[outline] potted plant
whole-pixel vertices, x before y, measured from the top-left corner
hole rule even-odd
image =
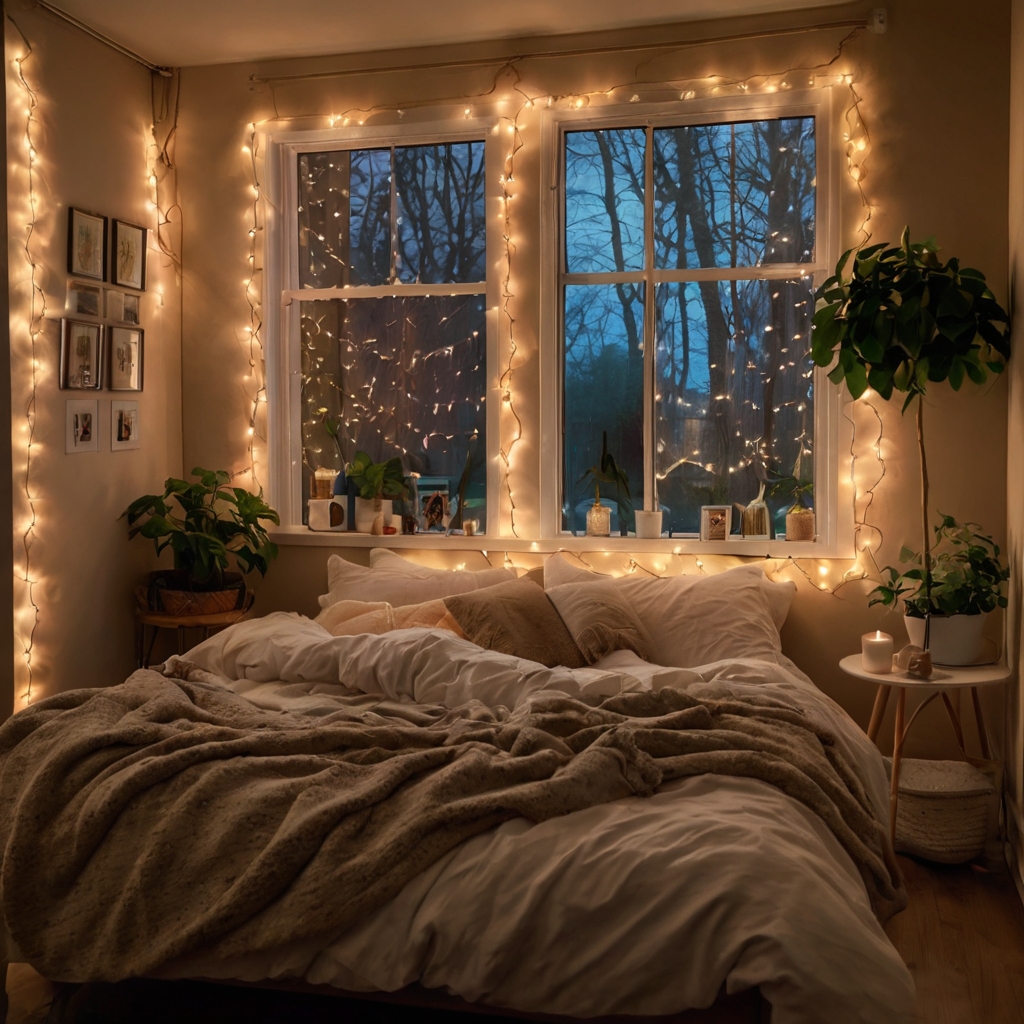
[[[928,384],[946,381],[957,391],[966,379],[981,386],[990,372],[999,374],[1010,353],[1008,318],[978,270],[961,268],[957,259],[940,262],[935,240],[912,244],[905,227],[899,248],[880,243],[842,256],[833,275],[815,293],[818,307],[814,315],[811,350],[815,364],[824,367],[836,362],[828,377],[834,384],[845,382],[853,398],[859,398],[870,385],[887,402],[895,391],[905,394],[904,413],[916,397],[917,433],[922,485],[923,571],[931,566],[928,502],[929,487],[923,423],[923,398]],[[924,623],[922,648],[929,650],[931,615],[931,572],[923,572]],[[853,260],[849,280],[843,274],[852,254]]]
[[[930,572],[925,568],[922,555],[905,547],[901,550],[900,561],[912,567],[903,571],[888,565],[883,571],[889,577],[871,593],[878,595],[870,603],[893,608],[902,597],[905,610],[904,621],[912,644],[922,647],[926,617],[931,617],[931,654],[938,664],[961,665],[976,663],[982,655],[984,623],[989,613],[998,607],[1006,608],[1008,603],[1004,590],[1011,571],[1000,562],[1000,549],[991,537],[979,532],[981,527],[974,523],[959,524],[952,516],[942,515],[942,524],[934,529],[935,539]]]
[[[170,547],[174,556],[174,568],[150,574],[149,608],[175,615],[211,614],[244,607],[247,587],[242,573],[227,570],[233,561],[245,573],[257,571],[263,576],[278,552],[261,520],[279,524],[279,516],[261,497],[239,487],[229,487],[229,473],[195,468],[191,474],[197,482],[167,478],[163,495],[145,495],[132,502],[121,516],[127,519],[130,539],[138,535],[151,539],[158,555]]]
[[[631,498],[627,474],[619,467],[608,450],[607,431],[602,433],[602,453],[599,463],[587,469],[579,482],[584,483],[589,477],[594,489],[594,501],[587,513],[586,522],[586,532],[588,536],[610,536],[610,506],[601,503],[600,490],[601,484],[614,485],[620,522],[625,522],[632,509]]]
[[[407,492],[400,458],[394,457],[382,463],[373,463],[366,452],[359,450],[348,467],[347,475],[358,491],[355,512],[356,530],[365,533],[373,533],[379,524],[381,531],[390,526],[393,512],[393,499],[404,498]]]
[[[791,499],[792,503],[785,512],[785,541],[806,541],[814,539],[815,525],[813,506],[814,480],[801,479],[799,460],[792,475],[775,476],[768,493],[770,497]]]

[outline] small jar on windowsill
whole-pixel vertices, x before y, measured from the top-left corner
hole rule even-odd
[[[610,536],[611,509],[607,506],[596,502],[587,510],[586,523],[586,532],[587,536],[605,537]]]
[[[813,541],[815,536],[815,516],[813,510],[801,507],[797,507],[790,510],[786,516],[785,538],[787,542],[792,541]]]

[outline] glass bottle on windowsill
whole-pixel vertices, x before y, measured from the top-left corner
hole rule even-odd
[[[588,510],[586,518],[586,536],[606,537],[610,535],[610,522],[611,508],[596,501]]]

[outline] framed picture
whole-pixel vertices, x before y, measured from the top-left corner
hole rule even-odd
[[[123,311],[123,316],[122,318],[124,322],[136,325],[140,325],[140,296],[136,294],[124,294]]]
[[[139,413],[139,401],[120,401],[116,400],[111,402],[111,451],[131,450],[140,448]]]
[[[98,423],[98,400],[68,400],[66,404],[66,453],[71,454],[85,452],[95,452],[99,450],[97,433]]]
[[[68,261],[68,272],[75,276],[82,276],[101,281],[105,279],[105,272],[107,248],[107,218],[87,213],[72,207],[69,212]]]
[[[74,316],[82,315],[98,317],[102,316],[101,306],[102,292],[99,286],[76,281],[69,281],[67,288],[66,311],[69,315]]]
[[[108,341],[107,345],[109,366],[107,387],[111,390],[142,391],[143,387],[144,332],[140,329],[111,326],[107,328]]]
[[[114,218],[113,224],[111,280],[117,285],[141,290],[145,289],[147,229]]]
[[[100,390],[102,384],[102,327],[98,324],[62,319],[60,374],[60,389],[72,389]]]
[[[105,314],[107,319],[124,322],[124,300],[126,296],[123,292],[108,288],[105,292]]]
[[[732,510],[731,506],[700,506],[700,518],[699,541],[726,541],[731,531],[731,518]]]

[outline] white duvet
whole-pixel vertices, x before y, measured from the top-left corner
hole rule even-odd
[[[668,1014],[711,1004],[724,982],[730,992],[757,985],[773,1006],[772,1024],[888,1024],[906,1019],[912,1007],[914,983],[876,920],[854,864],[818,816],[774,788],[755,780],[702,775],[665,784],[651,799],[625,799],[538,824],[516,819],[462,844],[408,884],[398,897],[328,945],[300,944],[236,962],[179,961],[167,975],[257,980],[290,976],[350,990],[394,990],[414,982],[494,1006],[583,1017],[610,1014]],[[378,636],[333,637],[313,621],[279,613],[225,630],[188,653],[187,659],[259,705],[325,715],[336,709],[335,697],[357,690],[372,696],[458,706],[472,700],[510,708],[542,689],[603,696],[625,689],[672,686],[710,697],[768,694],[814,715],[834,732],[848,761],[856,766],[881,820],[887,816],[886,778],[879,754],[849,718],[786,659],[721,661],[692,670],[659,668],[621,651],[588,670],[553,669],[482,650],[445,632],[414,629]]]

